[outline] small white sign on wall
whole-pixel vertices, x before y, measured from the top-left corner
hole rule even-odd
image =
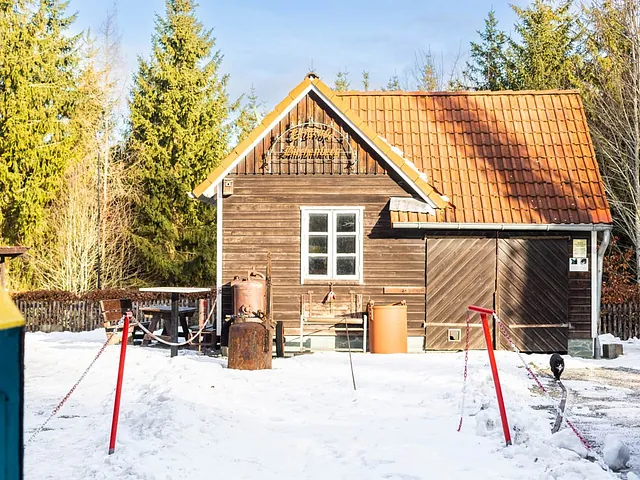
[[[573,257],[578,258],[587,258],[587,239],[573,239]]]
[[[590,259],[586,258],[573,257],[569,259],[569,271],[574,272],[589,272],[589,260]]]

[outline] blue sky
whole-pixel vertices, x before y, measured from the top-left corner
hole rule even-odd
[[[482,0],[421,1],[417,0],[336,0],[311,1],[275,0],[241,0],[213,1],[201,0],[197,13],[205,27],[214,29],[217,47],[224,56],[222,67],[224,72],[230,74],[229,91],[234,98],[249,90],[253,84],[259,97],[267,107],[274,107],[304,76],[312,67],[327,84],[332,85],[337,71],[346,69],[350,74],[352,88],[361,90],[361,71],[370,70],[372,88],[383,87],[394,73],[403,76],[412,66],[416,49],[429,49],[443,60],[447,71],[460,51],[463,66],[468,54],[469,42],[477,38],[476,30],[482,29],[488,11],[493,7],[502,28],[511,31],[515,16],[508,3]],[[138,54],[148,58],[155,13],[164,14],[164,0],[121,0],[117,6],[127,81],[135,70]],[[68,11],[79,13],[74,30],[92,29],[95,33],[114,0],[71,0]],[[527,4],[527,0],[512,0],[515,5]]]

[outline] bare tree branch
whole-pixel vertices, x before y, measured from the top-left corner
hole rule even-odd
[[[593,28],[587,44],[592,58],[592,73],[585,86],[585,102],[588,110],[591,131],[599,161],[608,199],[615,214],[614,221],[636,247],[636,272],[640,280],[640,7],[635,0],[602,0],[594,3],[588,13]]]

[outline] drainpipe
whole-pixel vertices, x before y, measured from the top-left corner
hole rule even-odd
[[[598,324],[601,308],[602,283],[603,269],[603,261],[604,255],[609,245],[611,236],[611,229],[603,230],[603,238],[597,253],[597,276],[596,303],[597,311],[595,328],[593,331],[595,335],[594,342],[594,358],[598,359],[601,358],[601,346],[598,337],[599,333]]]

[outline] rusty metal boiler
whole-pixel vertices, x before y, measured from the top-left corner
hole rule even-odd
[[[231,283],[233,299],[233,310],[232,315],[252,315],[252,313],[260,311],[264,313],[266,308],[266,279],[264,275],[254,270],[250,270],[247,274],[246,278],[235,277]]]

